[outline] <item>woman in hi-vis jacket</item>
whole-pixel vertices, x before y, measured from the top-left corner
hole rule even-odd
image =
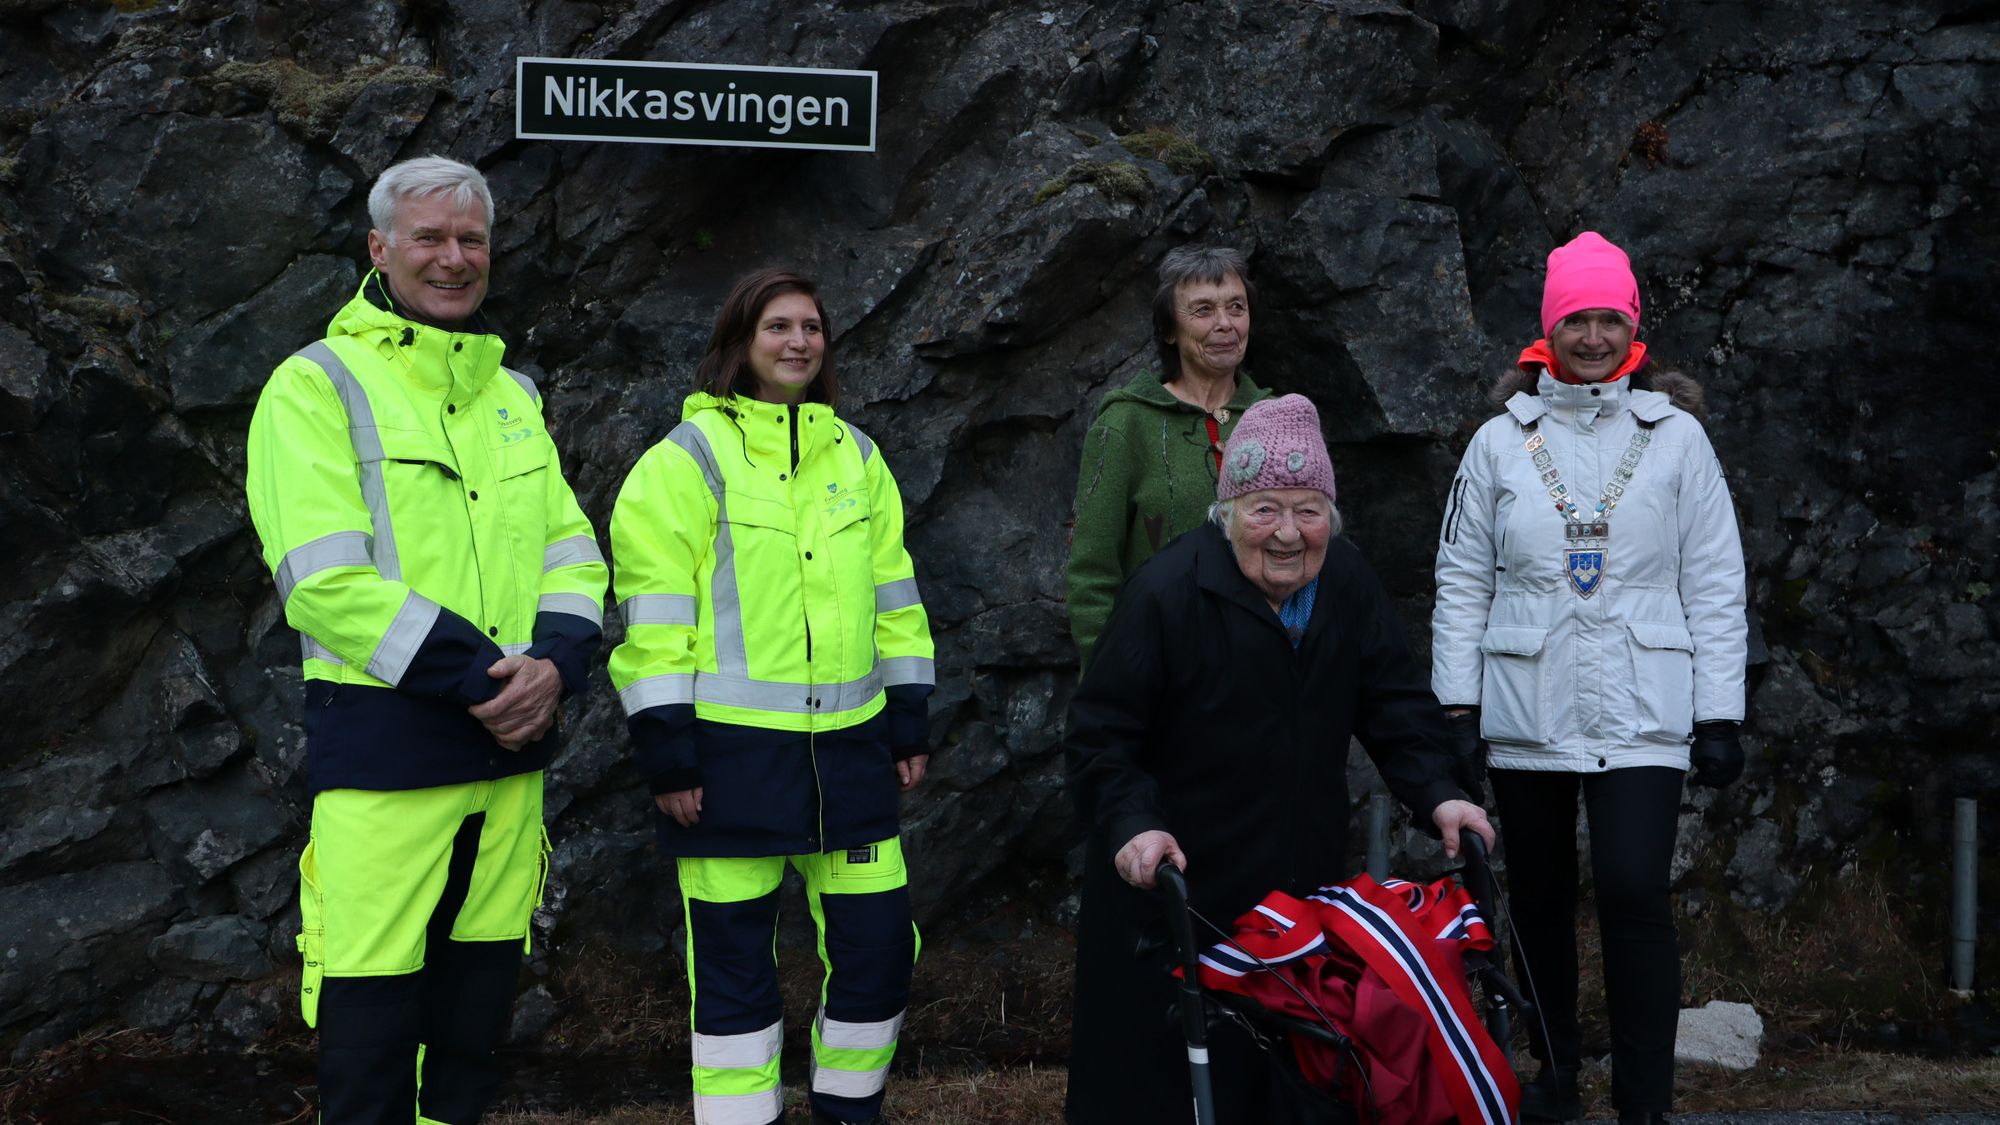
[[[695,1119],[716,1125],[765,1125],[784,1116],[778,1066],[784,1023],[773,946],[781,875],[788,862],[803,874],[827,975],[812,1038],[810,1101],[815,1123],[878,1120],[888,1066],[895,1051],[917,948],[897,821],[898,794],[920,782],[928,759],[926,702],[934,683],[932,640],[903,538],[903,509],[896,483],[871,439],[836,414],[838,387],[827,319],[811,282],[792,273],[764,269],[739,281],[720,308],[680,424],[641,458],[621,488],[612,519],[614,586],[627,634],[609,660],[645,778],[655,799],[660,846],[675,861],[687,917]]]
[[[1612,1039],[1613,1102],[1622,1122],[1658,1122],[1671,1107],[1680,964],[1670,901],[1670,868],[1685,773],[1698,784],[1724,786],[1741,774],[1747,632],[1744,565],[1731,498],[1699,416],[1699,388],[1683,375],[1647,371],[1637,283],[1624,251],[1589,231],[1549,255],[1542,314],[1543,337],[1528,347],[1494,393],[1504,409],[1474,436],[1453,483],[1440,536],[1433,630],[1433,691],[1451,719],[1461,786],[1476,794],[1483,760],[1498,804],[1515,928],[1516,963],[1543,1017],[1527,1022],[1541,1073],[1523,1086],[1522,1115],[1539,1121],[1580,1118],[1575,916],[1579,875],[1575,825],[1579,794],[1587,816]]]

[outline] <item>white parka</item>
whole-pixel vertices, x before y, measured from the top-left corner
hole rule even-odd
[[[1628,380],[1592,385],[1566,385],[1542,373],[1536,394],[1518,393],[1477,433],[1465,454],[1447,502],[1436,561],[1437,599],[1433,617],[1433,691],[1444,706],[1478,706],[1491,767],[1592,773],[1632,766],[1689,767],[1687,742],[1695,720],[1739,720],[1743,717],[1747,638],[1744,565],[1734,512],[1717,457],[1700,423],[1660,392],[1633,389]],[[1603,575],[1591,598],[1580,597],[1566,575],[1564,525],[1525,444],[1534,422],[1572,499],[1590,512],[1641,425],[1651,424],[1652,439],[1612,513]]]

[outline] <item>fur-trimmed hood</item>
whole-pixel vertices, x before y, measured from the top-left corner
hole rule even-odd
[[[1634,389],[1655,391],[1667,395],[1672,405],[1699,420],[1705,420],[1705,396],[1701,385],[1693,378],[1680,371],[1654,365],[1627,376]],[[1489,394],[1491,401],[1497,405],[1504,405],[1517,391],[1536,396],[1541,372],[1512,367],[1498,378]]]

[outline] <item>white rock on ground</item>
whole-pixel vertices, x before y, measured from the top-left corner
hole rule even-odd
[[[1715,1001],[1699,1009],[1680,1010],[1676,1046],[1676,1060],[1680,1063],[1718,1066],[1734,1070],[1745,1070],[1756,1066],[1763,1037],[1763,1022],[1753,1006],[1736,1002]]]

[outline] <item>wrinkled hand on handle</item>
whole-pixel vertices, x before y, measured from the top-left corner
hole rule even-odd
[[[1156,885],[1156,872],[1163,863],[1170,863],[1180,871],[1186,871],[1186,857],[1171,834],[1161,830],[1150,830],[1136,835],[1126,842],[1114,856],[1114,864],[1121,878],[1129,884],[1142,890],[1152,890]]]

